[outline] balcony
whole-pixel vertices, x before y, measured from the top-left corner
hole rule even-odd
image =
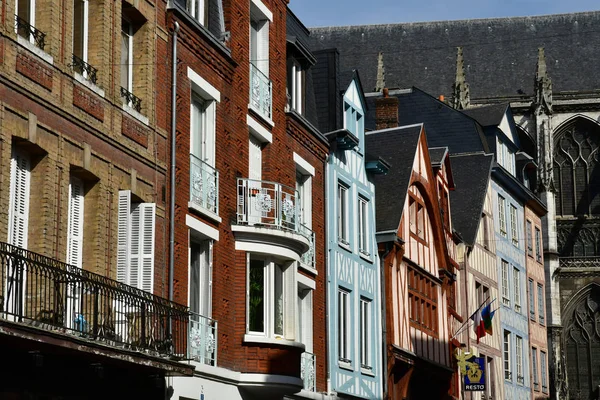
[[[217,321],[192,312],[190,318],[190,322],[188,334],[188,358],[196,361],[200,363],[212,366],[216,366],[217,360],[217,339],[218,341]]]
[[[316,392],[316,357],[313,353],[305,352],[301,356],[301,378],[304,384],[304,390]]]
[[[35,44],[40,50],[44,50],[45,44],[45,36],[47,35],[32,25],[26,20],[22,18],[15,14],[15,28],[18,35],[24,38],[30,42]]]
[[[218,171],[207,163],[201,160],[190,153],[190,202],[192,206],[196,206],[212,213],[218,216]]]
[[[250,63],[250,105],[254,111],[256,111],[259,115],[268,120],[272,120],[272,83],[268,76],[261,72],[254,64]]]
[[[95,85],[97,82],[97,69],[79,57],[74,54],[72,56],[72,64],[70,65],[73,69],[73,70],[81,75]]]
[[[141,112],[142,105],[140,104],[142,103],[141,99],[136,96],[125,88],[121,86],[120,91],[121,98],[124,100],[124,104],[125,104],[133,109],[139,113]]]
[[[187,347],[187,333],[190,320],[187,308],[160,297],[102,276],[5,243],[0,243],[0,276],[2,280],[0,287],[0,319],[57,335],[65,339],[73,338],[116,349],[142,352],[153,357],[185,358]]]

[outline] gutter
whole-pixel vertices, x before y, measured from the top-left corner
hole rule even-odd
[[[170,239],[169,246],[169,272],[168,276],[169,286],[168,299],[173,302],[174,296],[174,256],[175,234],[175,211],[176,157],[176,119],[177,115],[176,110],[177,61],[177,43],[179,27],[178,21],[174,25],[173,36],[172,59],[172,86],[171,109],[171,167],[170,186],[169,235]],[[169,321],[169,331],[171,331],[171,321]]]

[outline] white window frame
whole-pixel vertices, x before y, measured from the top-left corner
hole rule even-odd
[[[297,333],[297,340],[305,345],[305,351],[312,353],[313,351],[313,334],[312,330],[313,326],[313,289],[299,282],[298,283],[297,311],[296,315],[297,327],[296,325]]]
[[[515,267],[513,267],[513,274],[514,296],[514,311],[520,313],[521,311],[521,288],[520,281],[521,283],[520,271]]]
[[[506,201],[504,197],[500,194],[498,194],[498,210],[499,226],[499,230],[502,236],[507,237],[506,222]]]
[[[544,291],[544,287],[541,283],[537,283],[537,288],[538,310],[538,320],[541,325],[545,325],[545,318]]]
[[[250,63],[252,64],[267,77],[269,77],[269,31],[270,25],[273,21],[272,12],[259,0],[251,0],[250,5],[250,36],[249,40],[250,58]]]
[[[511,232],[511,236],[512,242],[514,246],[519,247],[518,228],[517,222],[518,222],[517,208],[512,204],[510,204],[510,214]]]
[[[502,299],[503,305],[510,307],[510,300],[509,277],[509,265],[508,261],[501,259],[501,268],[502,288],[501,286],[502,292]]]
[[[504,330],[503,335],[503,357],[504,375],[504,379],[508,381],[512,381],[511,349],[510,344],[511,340],[510,339],[510,333],[508,330]]]
[[[535,291],[535,287],[533,279],[529,278],[528,280],[529,304],[529,318],[533,321],[537,320],[536,319],[536,314],[535,299],[536,295]]]
[[[535,243],[536,255],[536,261],[540,263],[544,262],[543,261],[542,255],[543,251],[541,230],[540,228],[536,226],[535,229],[535,239],[536,245]]]
[[[531,257],[534,257],[533,252],[533,244],[534,246],[533,239],[533,226],[532,222],[528,219],[526,221],[526,227],[527,251],[527,255]]]
[[[36,21],[36,0],[29,0],[29,20],[27,21],[31,26],[35,27]],[[15,0],[15,14],[19,16],[20,16],[18,4],[19,4],[19,0]],[[35,40],[33,34],[30,34],[28,38],[25,39],[29,41],[29,42],[35,44]],[[15,23],[15,32],[19,33],[16,24],[16,20]]]
[[[290,61],[288,78],[289,80],[289,85],[290,107],[293,109],[299,114],[303,115],[305,111],[304,109],[305,101],[305,72],[304,70],[298,61],[292,58]]]
[[[29,155],[19,150],[13,149],[11,160],[10,191],[9,209],[8,240],[9,244],[26,249],[28,244],[28,229],[30,202],[31,176],[31,159]],[[22,184],[19,188],[17,186],[18,182]]]
[[[351,340],[351,332],[352,328],[351,317],[351,291],[341,287],[338,287],[337,299],[338,311],[337,315],[338,321],[337,320],[338,336],[338,347],[337,345],[339,365],[343,366],[349,366],[352,362],[351,347],[352,349]]]
[[[79,268],[82,268],[84,229],[85,224],[84,220],[85,214],[85,209],[84,207],[85,199],[84,195],[85,191],[85,185],[83,180],[71,175],[69,185],[68,221],[67,230],[67,249],[66,260],[67,264],[73,265]]]
[[[193,18],[199,22],[203,27],[206,23],[206,7],[205,0],[187,0],[187,10]]]
[[[371,321],[372,311],[372,300],[361,296],[360,301],[360,357],[361,369],[371,371],[373,363],[372,358],[371,340],[372,334],[372,325]]]
[[[246,327],[246,331],[248,335],[259,336],[276,339],[283,339],[294,340],[297,321],[295,315],[297,293],[296,266],[296,262],[294,262],[260,254],[247,253],[247,287],[246,306],[247,310]],[[262,261],[265,269],[264,273],[263,294],[263,331],[250,331],[250,268],[252,261]],[[276,291],[281,289],[281,303],[280,305],[282,314],[281,331],[277,332],[275,311],[276,303]],[[281,276],[280,284],[278,284],[278,276]],[[278,270],[282,272],[278,275]]]
[[[525,380],[523,370],[523,338],[517,335],[516,334],[515,339],[516,371],[517,376],[516,382],[520,385],[524,385]]]
[[[312,176],[305,173],[305,171],[297,166],[296,171],[296,189],[298,192],[298,197],[296,201],[299,206],[299,218],[301,224],[310,229],[312,228]]]
[[[548,391],[547,370],[547,353],[544,351],[540,351],[541,375],[541,389],[543,393],[547,393]]]
[[[535,391],[539,391],[540,390],[539,385],[539,376],[538,371],[537,354],[538,352],[536,347],[532,347],[531,349],[532,377],[533,383],[533,387]]]
[[[348,201],[349,197],[348,193],[350,189],[348,185],[344,184],[342,181],[338,181],[337,186],[337,207],[336,211],[337,223],[337,236],[339,244],[345,246],[349,246],[349,229],[348,225],[349,205]]]
[[[188,306],[191,312],[207,318],[212,318],[212,289],[213,267],[213,249],[214,243],[212,239],[201,237],[194,231],[190,231],[188,263]],[[192,288],[192,274],[195,267],[193,264],[193,252],[192,243],[200,247],[198,279],[198,288]],[[193,304],[192,291],[198,289],[198,304]],[[205,257],[206,262],[203,263],[202,257]]]
[[[369,209],[370,201],[362,196],[358,196],[358,246],[359,252],[363,255],[367,257],[371,256],[370,250],[369,229]]]
[[[81,59],[87,63],[88,61],[89,32],[89,0],[74,0],[77,1],[82,1],[83,10],[82,33],[82,55]],[[75,28],[75,16],[74,14],[73,29],[73,46],[74,48],[75,34],[74,30]],[[83,76],[87,79],[87,73],[84,69],[84,72]]]
[[[127,69],[127,87],[123,87],[132,94],[133,92],[133,61],[134,43],[133,36],[134,38],[133,26],[132,22],[125,18],[122,18],[122,24],[121,35],[122,39],[127,34],[128,50],[127,59],[126,61],[128,66]],[[123,57],[121,54],[121,59],[123,62]],[[120,72],[122,73],[123,69],[121,68]],[[121,83],[124,81],[121,77]],[[129,102],[128,106],[132,106]],[[123,51],[123,48],[120,49]]]

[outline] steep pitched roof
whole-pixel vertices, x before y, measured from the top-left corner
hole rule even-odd
[[[508,104],[503,103],[503,104],[492,105],[473,108],[460,111],[476,120],[478,123],[484,127],[489,126],[499,126],[508,108]]]
[[[476,121],[417,88],[413,88],[409,90],[390,91],[390,96],[396,96],[399,100],[398,110],[399,124],[405,125],[424,123],[427,134],[427,140],[429,147],[448,147],[450,154],[480,152],[490,152],[482,128]],[[376,112],[374,103],[376,98],[372,96],[367,98],[370,106],[365,124],[366,129],[375,129],[375,116]]]
[[[428,22],[317,28],[311,29],[311,45],[314,50],[330,48],[337,48],[340,54],[341,70],[357,69],[361,71],[365,90],[370,91],[376,88],[378,53],[383,51],[384,57],[386,86],[390,88],[418,85],[425,91],[434,95],[451,95],[456,71],[456,47],[463,46],[466,80],[470,85],[471,99],[495,97],[507,97],[532,96],[534,92],[534,80],[539,47],[544,47],[547,60],[548,73],[553,82],[555,93],[561,91],[587,91],[600,88],[600,74],[596,74],[598,55],[600,48],[600,11],[580,13],[524,17]]]
[[[492,154],[477,153],[473,154],[454,155],[449,158],[453,168],[453,174],[455,186],[455,190],[450,192],[450,196],[451,214],[453,229],[459,233],[467,245],[472,246],[475,242],[484,204],[493,161]]]
[[[371,154],[376,154],[390,165],[387,175],[378,175],[374,176],[376,200],[376,232],[396,231],[399,226],[412,172],[413,164],[423,125],[419,124],[382,130],[366,134],[366,150]]]

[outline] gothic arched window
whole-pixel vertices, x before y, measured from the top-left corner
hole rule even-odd
[[[573,400],[586,400],[597,399],[600,382],[600,288],[595,285],[576,304],[564,329],[564,341],[566,348],[566,367],[568,379],[569,397]]]
[[[583,118],[577,118],[560,130],[556,135],[554,150],[554,179],[557,190],[556,199],[556,207],[557,215],[568,216],[600,214],[600,126],[593,122]]]

